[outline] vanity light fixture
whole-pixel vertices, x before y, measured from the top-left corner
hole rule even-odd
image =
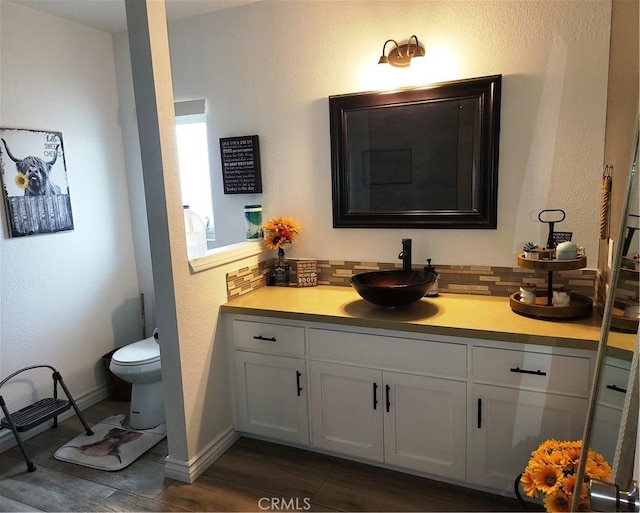
[[[396,67],[405,67],[409,66],[412,58],[425,56],[425,47],[419,43],[417,36],[412,35],[407,42],[399,45],[395,40],[391,39],[387,40],[383,46],[382,56],[380,58],[378,64],[389,64]],[[393,43],[394,47],[386,55],[386,48],[388,43]]]

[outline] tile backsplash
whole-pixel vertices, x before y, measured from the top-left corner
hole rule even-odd
[[[226,275],[227,293],[228,299],[232,299],[267,285],[267,278],[274,261],[263,261],[255,265],[248,267],[241,268]]]
[[[439,274],[438,292],[501,296],[506,297],[519,290],[520,284],[524,281],[536,283],[540,288],[546,288],[548,273],[544,271],[538,271],[513,267],[475,266],[450,266],[433,264]],[[352,275],[373,270],[400,269],[402,264],[329,260],[317,260],[318,285],[350,286],[349,281]],[[267,278],[274,261],[261,262],[254,266],[243,268],[227,274],[227,294],[229,300],[267,285]],[[594,295],[595,270],[583,269],[567,271],[557,271],[553,273],[553,287],[576,292],[589,297]],[[295,262],[291,262],[291,286],[295,286],[296,280]]]

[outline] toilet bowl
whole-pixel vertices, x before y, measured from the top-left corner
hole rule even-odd
[[[112,373],[123,380],[132,384],[131,402],[129,424],[133,429],[150,429],[157,426],[165,421],[164,402],[161,375],[160,348],[156,339],[158,333],[154,332],[154,336],[130,344],[119,349],[113,354],[109,368]]]

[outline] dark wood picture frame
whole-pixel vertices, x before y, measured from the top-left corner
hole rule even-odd
[[[333,228],[400,228],[497,229],[497,209],[501,84],[501,74],[393,91],[329,96],[332,176]],[[440,158],[437,169],[426,169],[432,154],[441,152],[444,125],[450,125],[450,161]],[[450,184],[439,184],[438,179],[445,177],[463,184],[464,194]],[[381,207],[372,206],[374,191],[366,188],[376,180],[378,203],[389,203]],[[433,118],[430,113],[444,107],[453,119]],[[407,135],[415,126],[430,125],[428,130]],[[446,204],[437,188],[449,190]],[[433,197],[434,206],[426,204],[425,191]],[[394,145],[394,130],[402,133],[395,140],[404,142]],[[467,116],[466,129],[457,110]],[[430,178],[421,177],[427,171]],[[408,196],[418,196],[413,201]],[[457,196],[464,196],[462,201]]]

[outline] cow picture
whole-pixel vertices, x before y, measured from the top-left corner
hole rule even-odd
[[[0,166],[9,234],[13,237],[73,230],[73,224],[62,136],[61,132],[41,131],[24,129],[0,128]]]
[[[51,168],[55,163],[57,159],[57,145],[55,151],[51,160],[46,162],[35,156],[28,156],[22,159],[19,159],[13,156],[5,140],[1,139],[4,144],[8,157],[15,162],[19,175],[22,175],[21,179],[25,185],[24,194],[26,196],[48,195],[51,194],[56,195],[61,194],[60,188],[52,182],[50,178]]]

